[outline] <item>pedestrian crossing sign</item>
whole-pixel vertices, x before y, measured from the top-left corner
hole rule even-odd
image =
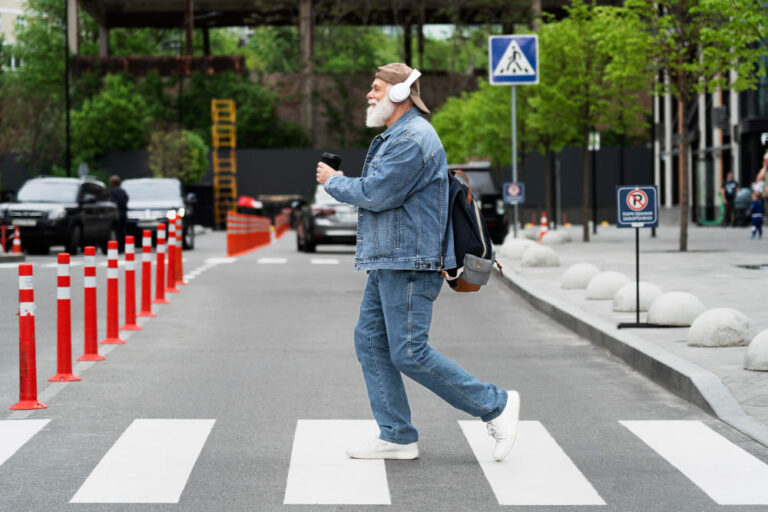
[[[539,80],[538,71],[538,40],[536,35],[503,35],[503,36],[489,36],[489,80],[492,85],[514,85],[537,84]]]

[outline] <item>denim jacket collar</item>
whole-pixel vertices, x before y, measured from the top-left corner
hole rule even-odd
[[[412,107],[407,111],[394,123],[378,136],[382,140],[386,140],[394,133],[401,130],[404,125],[407,124],[410,119],[417,115],[421,115],[421,113],[416,107]]]

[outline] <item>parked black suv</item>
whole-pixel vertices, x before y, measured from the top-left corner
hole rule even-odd
[[[106,255],[108,240],[116,240],[118,214],[117,207],[110,201],[108,191],[103,183],[92,178],[79,179],[68,178],[40,177],[27,180],[19,191],[14,201],[0,204],[0,224],[18,226],[23,248],[29,253],[46,254],[52,245],[64,245],[70,254],[77,254],[81,247],[88,245],[98,245]]]
[[[471,164],[453,165],[448,166],[449,170],[462,170],[470,181],[473,195],[479,204],[490,233],[492,242],[496,244],[502,244],[508,232],[509,226],[509,220],[503,200],[501,184],[488,164],[484,162],[476,162]]]
[[[135,236],[138,244],[144,230],[152,230],[154,239],[156,235],[155,231],[158,223],[167,222],[171,213],[182,217],[182,224],[183,228],[182,237],[184,249],[193,249],[195,239],[192,218],[192,208],[197,200],[195,194],[191,193],[183,198],[181,181],[174,178],[141,178],[122,180],[121,186],[129,196],[126,231],[128,235]]]

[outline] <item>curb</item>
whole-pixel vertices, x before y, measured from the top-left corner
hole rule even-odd
[[[685,359],[667,351],[630,333],[619,331],[615,325],[582,310],[566,302],[536,290],[524,277],[514,274],[513,265],[509,264],[510,270],[503,278],[496,275],[506,286],[525,299],[535,308],[596,345],[601,346],[627,363],[634,369],[678,396],[698,406],[764,446],[768,446],[768,427],[746,413],[717,375]]]
[[[25,255],[21,254],[22,255],[16,254],[0,254],[0,263],[4,263],[23,262],[25,261]]]

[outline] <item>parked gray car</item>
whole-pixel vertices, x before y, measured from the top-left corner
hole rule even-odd
[[[317,185],[309,205],[303,206],[298,216],[296,225],[297,235],[297,250],[307,252],[315,252],[317,244],[356,244],[358,207],[339,202],[327,193],[321,185]]]

